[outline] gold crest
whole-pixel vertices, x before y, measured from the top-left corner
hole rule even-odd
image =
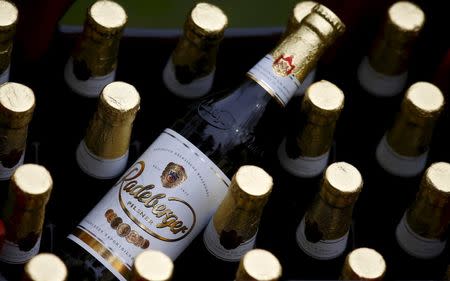
[[[287,76],[292,73],[292,72],[295,68],[295,65],[293,65],[293,56],[287,56],[281,55],[274,61],[273,66],[273,68],[274,72],[280,76],[284,77]]]
[[[163,187],[168,188],[173,188],[184,182],[187,178],[187,175],[184,168],[180,165],[170,162],[166,167],[163,172],[161,176],[161,180]]]

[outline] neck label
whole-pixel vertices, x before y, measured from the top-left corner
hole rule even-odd
[[[285,57],[281,56],[275,59],[271,54],[268,54],[263,58],[252,68],[247,73],[247,75],[256,82],[278,101],[281,105],[285,106],[294,95],[301,84],[296,77],[292,74],[292,70],[296,67],[292,65],[292,59],[289,57]]]

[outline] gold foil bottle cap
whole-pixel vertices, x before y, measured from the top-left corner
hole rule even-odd
[[[18,10],[14,4],[8,1],[2,0],[0,0],[0,42],[6,41],[8,40],[13,36],[17,22],[18,16]]]
[[[300,27],[281,42],[272,52],[274,59],[273,69],[279,76],[286,76],[292,74],[301,82],[305,79],[308,74],[316,65],[320,57],[323,53],[345,30],[345,26],[333,12],[321,4],[314,6],[311,13],[304,18]]]
[[[109,34],[113,35],[121,32],[127,21],[127,15],[124,9],[120,5],[115,2],[106,0],[101,0],[96,2],[89,8],[88,12],[87,21],[93,28],[101,33]]]
[[[241,259],[237,273],[236,277],[236,281],[247,281],[251,280],[262,281],[275,281],[280,279],[282,274],[282,268],[280,263],[274,255],[268,251],[261,249],[254,249],[247,252]]]
[[[335,121],[338,117],[344,106],[344,100],[345,98],[343,92],[335,85],[325,80],[313,83],[306,91],[304,102],[309,104],[310,109],[313,113],[325,116],[331,116],[334,118],[330,121]]]
[[[207,37],[214,40],[214,38],[221,39],[228,24],[228,18],[220,8],[214,5],[207,3],[197,3],[194,7],[190,13],[190,15],[187,19],[186,26],[187,31],[190,31],[201,37]]]
[[[149,250],[150,251],[145,251],[139,254],[135,259],[132,271],[132,281],[168,281],[172,279],[173,272],[174,266],[172,260],[168,256],[163,253],[159,251]]]
[[[66,266],[60,258],[53,254],[49,253],[41,253],[32,258],[25,266],[24,271],[24,281],[63,281],[67,280],[68,272]]]
[[[126,122],[131,123],[134,121],[136,114],[139,109],[140,103],[140,96],[138,92],[135,87],[127,83],[119,81],[108,84],[102,91],[100,97],[98,109],[101,115],[109,120],[114,123],[117,122]]]
[[[53,185],[52,177],[46,168],[42,166],[34,164],[25,164],[18,167],[13,174],[10,182],[12,191],[16,194],[16,204],[23,204],[22,208],[29,209],[43,208],[48,202]]]
[[[386,269],[386,264],[384,260],[383,256],[376,251],[372,249],[368,248],[360,248],[352,251],[346,258],[341,278],[343,280],[382,280],[384,276]]]
[[[10,128],[21,128],[27,125],[31,121],[34,110],[35,104],[35,97],[33,91],[28,87],[19,83],[7,82],[0,86],[0,125],[6,126]]]
[[[408,62],[412,47],[424,25],[425,21],[425,15],[421,9],[416,5],[410,2],[405,1],[401,1],[393,4],[388,10],[386,21],[374,44],[371,52],[369,55],[369,60],[372,67],[378,72],[387,75],[399,75],[407,70]]]
[[[284,38],[294,31],[300,27],[301,22],[306,16],[310,14],[314,6],[316,6],[318,3],[314,1],[302,1],[297,3],[292,11],[291,15],[290,15],[286,29],[282,37]]]
[[[340,207],[348,206],[354,203],[358,196],[362,188],[363,182],[360,172],[353,166],[345,162],[337,162],[328,166],[325,172],[322,187],[319,194],[328,202],[333,205]]]
[[[254,197],[265,197],[269,195],[272,189],[273,184],[273,180],[271,176],[262,169],[256,166],[247,165],[239,168],[232,180],[232,185],[239,189],[249,196]]]
[[[421,185],[422,192],[427,196],[429,201],[434,205],[442,206],[449,205],[450,193],[450,164],[445,162],[438,162],[432,164],[425,172]]]
[[[410,87],[407,91],[404,100],[404,106],[408,109],[412,111],[420,116],[432,118],[437,118],[442,110],[444,106],[444,97],[441,91],[437,87],[430,83],[426,82],[417,82]]]

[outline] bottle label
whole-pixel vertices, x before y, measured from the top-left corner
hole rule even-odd
[[[115,68],[111,73],[106,75],[102,76],[91,77],[84,81],[77,79],[73,71],[73,59],[74,58],[70,57],[65,67],[64,74],[66,82],[73,91],[80,95],[88,97],[98,97],[105,86],[109,84],[115,80],[116,72]]]
[[[174,260],[189,244],[206,225],[225,196],[230,181],[222,171],[196,147],[183,137],[171,129],[166,129],[131,167],[88,215],[81,222],[69,238],[95,256],[121,280],[125,280],[130,272],[135,256],[146,249],[160,250]]]
[[[381,140],[376,150],[376,158],[381,167],[391,174],[398,176],[409,177],[414,176],[422,172],[426,165],[427,160],[428,156],[428,151],[416,157],[410,157],[401,155],[395,152],[389,144],[385,135]]]
[[[178,96],[185,98],[198,98],[208,93],[211,89],[213,82],[215,74],[215,67],[212,72],[207,75],[203,77],[197,78],[186,84],[183,84],[179,82],[176,76],[175,69],[173,62],[172,57],[170,57],[164,69],[163,74],[163,80],[167,88],[173,93]]]
[[[402,249],[410,255],[414,257],[426,259],[430,259],[438,256],[444,251],[446,244],[446,240],[433,239],[425,238],[415,233],[410,227],[407,221],[406,214],[405,213],[397,227],[396,232],[396,237],[398,242]]]
[[[327,166],[330,152],[330,149],[322,155],[315,157],[305,157],[301,156],[295,159],[289,158],[286,152],[286,139],[284,139],[279,147],[278,152],[278,156],[280,163],[284,169],[293,175],[300,177],[313,177],[321,174],[326,167]]]
[[[5,240],[2,248],[0,252],[0,261],[11,264],[22,264],[27,262],[36,255],[38,254],[40,248],[40,244],[41,238],[39,237],[36,242],[34,246],[30,245],[18,245],[12,242]],[[32,246],[30,250],[28,246]],[[25,247],[28,249],[23,249]],[[22,243],[25,244],[27,243]]]
[[[14,157],[15,160],[11,161],[7,161],[3,160],[3,161],[4,162],[0,161],[0,180],[9,180],[12,175],[17,168],[18,167],[23,164],[24,160],[25,150],[23,150],[19,159],[18,159]],[[18,162],[15,161],[19,160],[18,161]],[[8,163],[11,162],[13,163]]]
[[[226,261],[230,261],[232,262],[239,261],[244,254],[249,251],[253,249],[255,244],[256,238],[256,234],[252,237],[249,240],[235,243],[233,243],[234,245],[221,245],[225,243],[223,243],[214,226],[213,219],[211,219],[207,227],[204,232],[203,239],[205,246],[211,254],[220,259]],[[235,236],[233,240],[239,240]]]
[[[127,162],[128,158],[128,151],[122,156],[118,158],[112,159],[107,159],[101,158],[93,154],[86,145],[85,141],[83,139],[79,145],[76,154],[76,158],[80,168],[87,174],[93,177],[100,179],[110,179],[115,177],[122,173],[126,167]]]
[[[247,72],[247,75],[254,80],[270,94],[277,99],[279,103],[285,106],[294,95],[301,84],[298,80],[288,69],[295,69],[291,64],[291,60],[281,57],[275,60],[271,54],[267,54],[264,58],[259,61],[256,65]],[[279,71],[280,68],[286,71]]]
[[[333,259],[339,256],[344,252],[347,245],[348,236],[348,232],[342,237],[337,239],[329,240],[321,240],[315,243],[308,241],[305,235],[305,218],[303,218],[297,230],[296,236],[297,242],[301,249],[308,255],[316,259],[321,260],[326,260]]]
[[[8,66],[8,68],[0,74],[0,85],[9,81],[10,71],[10,66]]]
[[[397,75],[387,75],[380,73],[373,69],[369,61],[367,56],[362,61],[358,69],[358,79],[361,86],[365,90],[370,93],[376,96],[385,96],[385,97],[397,95],[403,90],[406,85],[407,79],[407,72]]]

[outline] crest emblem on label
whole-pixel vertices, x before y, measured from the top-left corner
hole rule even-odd
[[[273,63],[272,67],[273,67],[274,72],[280,76],[284,77],[289,75],[292,73],[296,66],[292,63],[294,58],[291,54],[290,56],[280,55]]]
[[[187,178],[187,175],[183,166],[176,164],[177,163],[170,162],[166,167],[163,172],[161,176],[161,180],[163,187],[168,188],[173,188],[184,182]]]

